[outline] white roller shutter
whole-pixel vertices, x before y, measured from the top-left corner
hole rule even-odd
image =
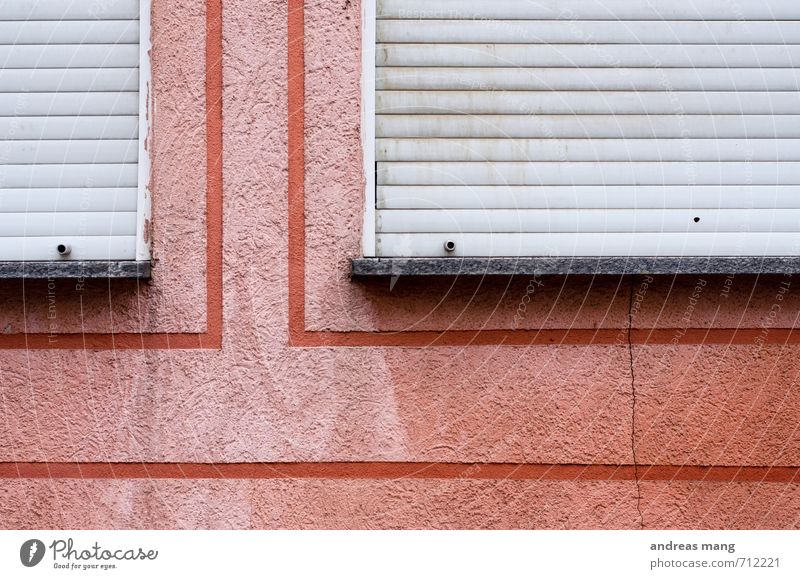
[[[374,160],[375,176],[369,174],[369,205],[365,254],[381,256],[705,256],[800,255],[800,4],[797,0],[646,2],[639,0],[377,0],[364,51],[374,44],[374,78],[365,73],[370,115],[374,105],[374,126],[366,130],[368,164]],[[455,251],[445,250],[447,240],[455,242]]]
[[[132,260],[149,258],[142,232],[147,210],[144,189],[149,169],[142,141],[146,132],[146,85],[148,73],[149,0],[0,0],[0,261],[89,260]]]

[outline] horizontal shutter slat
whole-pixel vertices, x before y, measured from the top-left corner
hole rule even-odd
[[[60,117],[53,116],[49,117],[0,117],[0,133],[7,141],[41,139],[45,140],[80,139],[135,139],[138,135],[138,116],[83,117],[79,116],[66,116]]]
[[[589,41],[593,44],[766,44],[774,43],[793,44],[800,42],[800,29],[794,21],[663,21],[586,21],[576,20],[554,21],[528,20],[481,20],[469,21],[447,20],[431,20],[424,23],[413,20],[378,20],[376,34],[378,43],[476,43],[585,44]]]
[[[651,45],[633,44],[606,45],[554,44],[378,44],[376,48],[376,62],[377,66],[402,67],[533,67],[682,67],[687,68],[792,67],[800,64],[800,45],[768,44],[720,45],[711,44],[695,45],[655,44]]]
[[[70,260],[133,260],[136,256],[136,236],[75,236],[65,235],[49,237],[5,237],[0,244],[0,260],[51,261],[63,261],[56,248],[60,243],[71,246]]]
[[[521,115],[558,114],[706,114],[800,114],[800,92],[751,92],[639,92],[631,91],[593,92],[590,99],[585,92],[515,91],[508,91],[498,94],[492,91],[377,91],[375,108],[377,114],[437,114],[460,113],[473,115],[478,114],[517,114]]]
[[[13,117],[20,116],[55,116],[78,115],[88,116],[121,115],[133,116],[138,114],[139,98],[137,92],[103,92],[85,93],[0,93],[0,114]]]
[[[376,156],[378,161],[448,161],[452,162],[465,161],[688,161],[800,161],[800,139],[638,139],[634,141],[622,139],[556,139],[552,138],[536,139],[402,139],[380,138],[376,140]]]
[[[454,232],[465,233],[564,232],[568,233],[639,232],[757,232],[796,232],[800,221],[800,209],[680,209],[585,209],[575,210],[541,209],[498,210],[488,211],[469,209],[447,210],[378,210],[377,220],[381,233],[441,233]]]
[[[37,20],[87,20],[136,19],[139,15],[139,0],[50,0],[46,1],[38,0],[0,0],[0,20],[11,21],[20,20],[24,21]]]
[[[722,184],[727,185],[749,184],[764,185],[800,185],[800,162],[768,162],[749,163],[731,162],[520,162],[419,162],[415,163],[393,162],[378,162],[377,177],[379,185],[591,185],[595,184],[614,185],[677,185],[689,182],[700,185]]]
[[[604,186],[600,185],[578,186],[445,186],[407,185],[405,186],[377,186],[377,208],[385,209],[607,209],[641,208],[646,209],[673,208],[774,208],[779,207],[800,209],[800,186],[781,185],[777,186],[745,185]]]
[[[795,0],[761,0],[757,2],[734,3],[729,0],[693,0],[689,2],[633,2],[629,0],[538,0],[532,1],[516,0],[377,0],[377,18],[458,19],[605,19],[611,20],[640,19],[687,20],[703,19],[708,20],[767,20],[780,19],[795,20],[800,19],[800,7]]]
[[[45,212],[132,211],[136,211],[138,190],[134,187],[122,188],[99,188],[50,188],[0,189],[0,212],[26,212],[30,213]]]
[[[7,164],[33,164],[42,163],[46,164],[73,163],[135,163],[138,159],[138,139],[128,140],[47,140],[15,141],[0,141],[0,166]]]
[[[30,45],[0,46],[0,66],[4,69],[59,68],[138,68],[139,52],[139,45],[131,44],[60,45],[52,43],[47,45]]]
[[[137,163],[103,164],[72,164],[56,165],[48,164],[26,165],[0,165],[0,183],[9,188],[63,188],[98,187],[133,187],[137,185],[138,175],[138,167]]]
[[[28,21],[6,22],[0,21],[0,45],[50,44],[78,44],[82,45],[99,44],[138,44],[139,32],[139,20],[111,20],[69,21],[59,20],[57,21]]]
[[[727,69],[705,68],[672,68],[656,69],[634,68],[508,68],[392,67],[377,68],[376,90],[437,90],[446,91],[483,90],[487,91],[514,90],[530,91],[539,90],[561,91],[580,90],[592,91],[615,90],[664,91],[666,86],[671,91],[800,91],[800,70],[791,68],[741,68]]]
[[[624,138],[628,139],[651,138],[800,138],[800,115],[773,116],[769,115],[721,115],[717,116],[689,115],[679,119],[674,115],[525,115],[483,115],[477,116],[455,115],[378,115],[376,121],[377,137],[412,138]]]
[[[138,68],[119,68],[113,69],[91,68],[89,69],[0,69],[0,92],[88,92],[111,91],[137,91],[139,79]]]
[[[119,140],[79,140],[47,141],[0,141],[0,151],[6,151],[4,164],[15,165],[78,163],[135,163],[139,155],[139,141],[135,139]]]
[[[377,256],[400,256],[407,257],[440,256],[510,257],[517,256],[698,256],[732,255],[739,256],[785,256],[796,255],[796,249],[800,244],[800,233],[771,232],[767,233],[698,233],[690,234],[682,233],[589,233],[585,234],[563,233],[478,233],[474,234],[456,233],[439,234],[379,233],[376,237]],[[457,249],[452,253],[445,252],[443,246],[445,240],[454,240]]]
[[[50,213],[40,212],[35,213],[27,212],[16,213],[0,212],[0,240],[5,237],[24,236],[37,236],[74,235],[87,236],[136,235],[136,211],[114,211],[112,212],[54,212]]]

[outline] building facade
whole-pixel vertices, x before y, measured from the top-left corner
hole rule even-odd
[[[0,525],[11,528],[797,528],[800,523],[800,406],[797,316],[800,299],[791,267],[795,235],[792,150],[753,148],[754,159],[734,148],[714,169],[739,178],[710,178],[701,158],[698,180],[644,184],[740,188],[741,205],[731,205],[748,229],[704,230],[687,239],[705,239],[701,252],[647,249],[643,256],[705,258],[708,264],[654,274],[643,262],[602,275],[527,265],[512,276],[471,274],[419,275],[400,262],[353,277],[353,261],[377,253],[364,247],[367,235],[395,235],[388,215],[378,222],[370,199],[382,182],[368,171],[375,162],[409,162],[403,157],[375,157],[375,102],[367,103],[376,72],[362,33],[376,34],[375,11],[351,1],[152,0],[148,50],[139,51],[135,112],[137,132],[107,138],[142,142],[138,158],[99,145],[86,165],[136,165],[112,184],[135,192],[135,203],[123,211],[117,203],[97,213],[122,212],[123,244],[103,261],[106,271],[68,269],[57,245],[82,252],[81,231],[63,242],[50,234],[43,258],[29,256],[22,274],[11,253],[3,258],[10,277],[0,281],[0,397]],[[569,240],[551,252],[510,251],[458,253],[472,234],[461,221],[431,242],[439,259],[560,256],[621,257],[618,252],[572,252]],[[751,113],[773,129],[774,147],[793,136],[793,101],[777,100],[795,76],[772,54],[784,75],[759,91],[763,108]],[[416,238],[393,240],[389,257],[420,256]],[[740,259],[751,241],[772,257],[771,261]],[[767,205],[746,185],[784,191]],[[669,214],[693,222],[697,208],[688,202]],[[636,227],[622,232],[636,248],[647,240]],[[424,164],[444,149],[421,145]],[[38,187],[99,188],[87,181]],[[549,163],[590,163],[554,153]],[[506,173],[502,185],[535,186]],[[17,147],[9,124],[4,141],[11,155]],[[466,262],[470,268],[498,267],[489,260]],[[447,258],[446,240],[455,239],[457,256]],[[702,127],[702,119],[688,117],[688,128]],[[774,1],[778,16],[791,4]],[[782,227],[758,229],[785,217]],[[723,238],[728,249],[710,251]]]

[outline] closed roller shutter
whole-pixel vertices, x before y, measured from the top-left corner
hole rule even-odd
[[[147,258],[141,238],[140,151],[140,0],[0,0],[0,260],[128,260]]]
[[[379,256],[672,256],[793,255],[800,253],[800,7],[798,0],[649,2],[626,0],[377,0],[375,40],[375,254]],[[447,240],[455,241],[455,251],[445,250]]]

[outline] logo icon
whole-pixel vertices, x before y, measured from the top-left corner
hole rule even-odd
[[[45,546],[43,542],[37,539],[31,539],[24,542],[20,549],[20,559],[23,565],[27,567],[33,567],[40,563],[45,554]]]

